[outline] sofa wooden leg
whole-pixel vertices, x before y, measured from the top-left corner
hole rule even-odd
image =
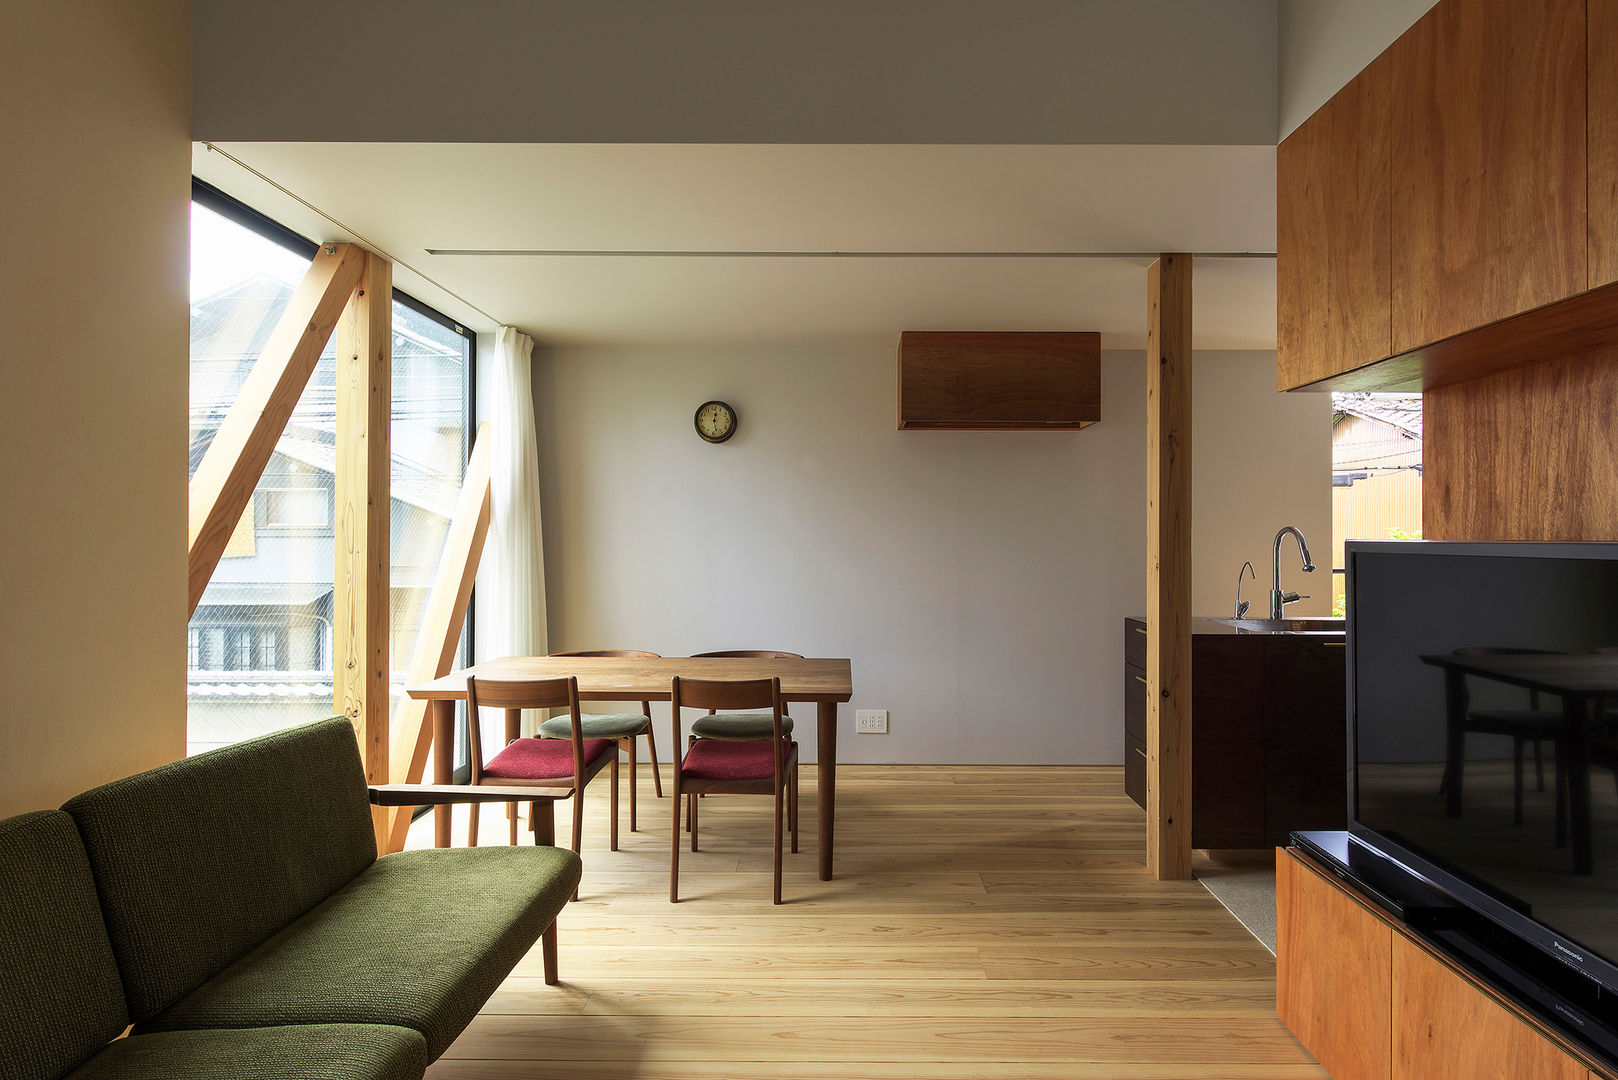
[[[557,941],[557,926],[554,920],[544,932],[541,939],[544,976],[546,984],[555,985],[559,984]]]

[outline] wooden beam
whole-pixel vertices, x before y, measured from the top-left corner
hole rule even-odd
[[[361,275],[367,253],[354,244],[323,244],[211,443],[190,483],[188,559],[189,615],[193,613],[316,364]]]
[[[488,423],[480,424],[428,601],[407,674],[407,686],[427,683],[451,670],[490,520],[490,490],[491,442]],[[432,743],[432,725],[426,722],[428,701],[406,698],[393,724],[390,776],[392,783],[419,783],[423,777],[427,755]],[[402,850],[413,808],[394,810],[384,851]],[[437,812],[447,820],[448,807]]]
[[[386,783],[389,778],[390,500],[390,464],[392,295],[391,262],[373,253],[366,255],[363,270],[336,330],[336,417],[333,634],[334,710],[348,717],[356,730],[369,784]],[[386,841],[389,813],[379,808],[375,813],[379,843]]]
[[[1148,270],[1147,397],[1148,522],[1147,527],[1147,865],[1156,880],[1191,878],[1191,525],[1192,257],[1188,254],[1164,254]]]

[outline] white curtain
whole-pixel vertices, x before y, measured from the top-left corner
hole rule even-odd
[[[511,326],[498,330],[494,360],[485,371],[492,382],[488,400],[491,441],[491,524],[486,547],[488,578],[479,582],[480,628],[486,639],[479,642],[478,653],[483,659],[511,655],[544,655],[547,651],[546,609],[537,442],[533,408],[531,367],[532,339]],[[533,721],[532,715],[524,715],[525,730]]]

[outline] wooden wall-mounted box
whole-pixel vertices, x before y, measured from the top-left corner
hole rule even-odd
[[[1072,430],[1089,426],[1100,419],[1100,335],[1096,332],[902,332],[898,353],[898,428],[922,429]]]

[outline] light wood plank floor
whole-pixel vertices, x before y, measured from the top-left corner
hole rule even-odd
[[[701,851],[682,853],[681,904],[667,903],[669,801],[655,799],[643,766],[640,832],[628,833],[626,804],[619,853],[607,850],[605,776],[587,798],[582,896],[560,918],[561,987],[545,987],[536,947],[428,1075],[431,1080],[666,1078],[939,1078],[943,1080],[1246,1080],[1317,1080],[1326,1076],[1274,1016],[1274,960],[1198,883],[1151,883],[1142,866],[1143,814],[1122,792],[1119,768],[841,767],[835,881],[816,879],[814,770],[804,769],[801,853],[788,856],[782,907],[769,903],[769,799],[718,795],[701,801]],[[505,843],[504,810],[484,810],[481,842]],[[411,847],[431,844],[430,817],[412,829]],[[557,834],[566,838],[569,810],[558,807]],[[457,819],[456,844],[466,842],[463,816]]]

